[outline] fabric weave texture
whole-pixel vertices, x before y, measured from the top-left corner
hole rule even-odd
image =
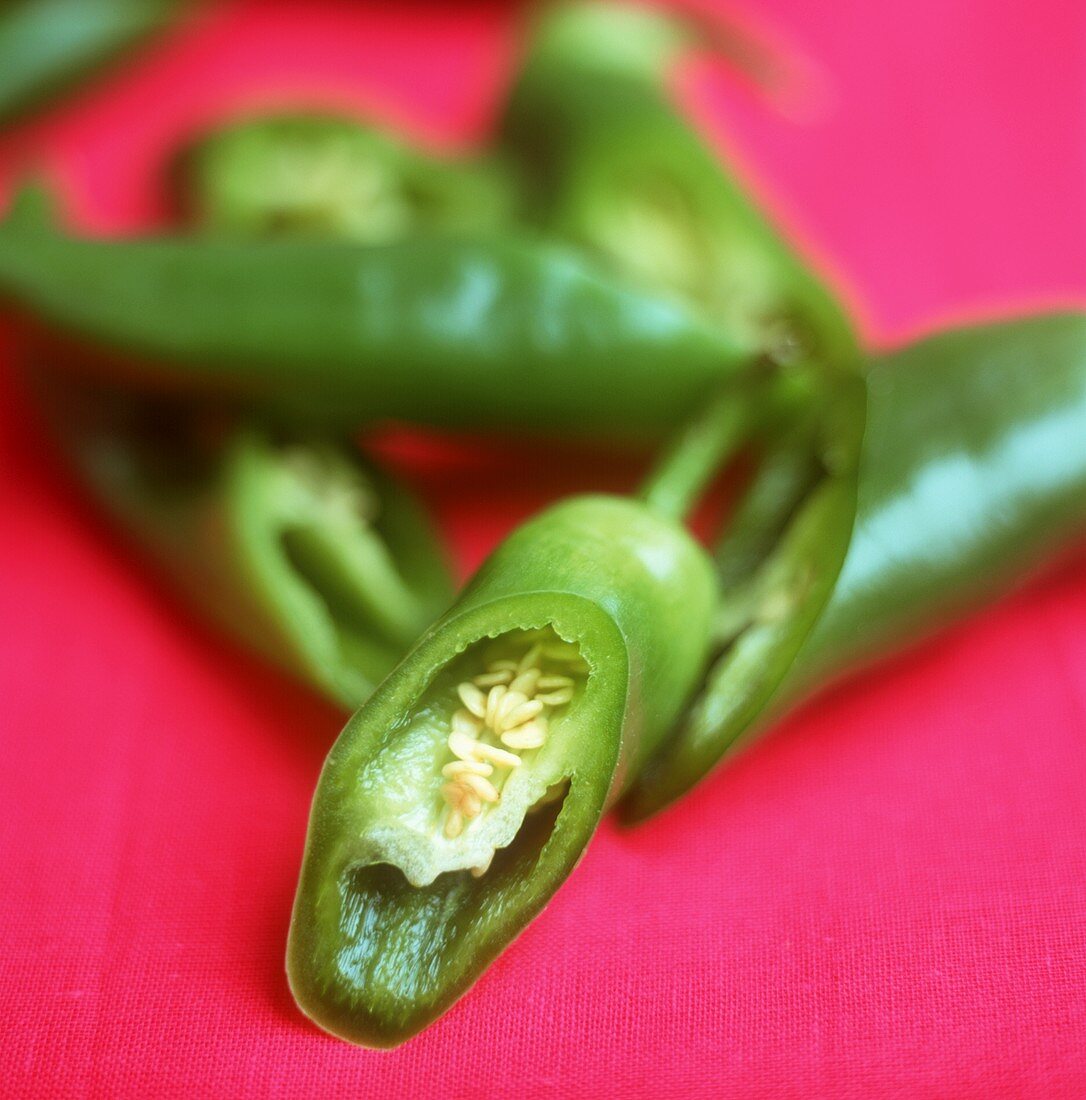
[[[1071,563],[941,638],[823,694],[657,821],[627,833],[608,823],[555,901],[446,1018],[396,1052],[359,1051],[321,1034],[296,1012],[282,972],[285,937],[311,793],[340,716],[191,621],[82,500],[49,451],[14,378],[8,339],[0,379],[0,1008],[0,1092],[17,1097],[556,1097],[1046,1098],[1086,1096],[1086,569]],[[707,137],[732,153],[788,225],[841,277],[875,342],[899,342],[945,321],[1032,305],[1086,303],[1086,8],[1053,0],[917,0],[909,5],[736,0],[733,10],[807,57],[808,107],[777,116],[738,78],[696,61],[678,83]],[[30,157],[60,179],[73,222],[105,234],[154,225],[166,215],[158,175],[173,143],[216,119],[259,105],[310,103],[354,109],[444,147],[483,134],[511,64],[512,10],[500,5],[275,4],[224,4],[36,119],[0,136],[0,180],[9,185]],[[465,574],[519,520],[566,491],[631,487],[637,464],[584,451],[406,439],[389,448],[439,514]],[[519,472],[506,486],[494,470],[513,461]]]

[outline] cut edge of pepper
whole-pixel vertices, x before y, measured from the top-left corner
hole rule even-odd
[[[225,460],[231,503],[230,521],[234,550],[254,580],[255,596],[276,623],[309,680],[348,707],[358,706],[424,628],[452,589],[436,585],[424,596],[418,593],[380,529],[389,494],[361,455],[342,451],[334,442],[293,439],[280,443],[251,428],[238,437]]]
[[[615,788],[619,771],[629,669],[624,640],[614,621],[590,599],[567,592],[539,592],[491,600],[435,625],[353,718],[329,754],[317,791],[288,944],[287,974],[298,1005],[318,1026],[350,1042],[381,1047],[398,1045],[443,1013],[541,909],[580,858]],[[441,673],[474,645],[508,633],[548,625],[565,641],[576,640],[589,671],[578,717],[594,734],[571,739],[575,759],[565,760],[534,813],[527,813],[511,843],[496,852],[488,872],[476,878],[467,867],[439,875],[425,886],[412,886],[400,868],[373,859],[358,842],[358,813],[366,795],[356,777],[403,728],[402,716],[424,697]]]

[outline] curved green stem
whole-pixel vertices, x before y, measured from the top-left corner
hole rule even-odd
[[[693,509],[713,477],[749,436],[754,421],[755,405],[745,388],[728,387],[706,405],[703,411],[684,426],[664,451],[641,486],[637,496],[656,511],[679,522],[684,521]]]

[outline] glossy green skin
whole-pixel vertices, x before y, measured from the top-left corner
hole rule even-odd
[[[810,633],[777,690],[754,710],[743,732],[757,731],[830,679],[926,635],[1007,590],[1052,557],[1086,527],[1086,313],[1050,315],[946,332],[875,361],[868,376],[868,410],[853,531],[839,576]],[[684,793],[736,744],[734,736],[701,746],[679,741],[667,744],[639,777],[626,807],[631,818],[644,818]]]
[[[288,975],[299,1007],[322,1027],[351,1042],[390,1047],[404,1041],[447,1009],[539,911],[573,869],[611,798],[666,731],[701,670],[715,598],[715,580],[707,557],[682,529],[633,501],[589,496],[560,504],[518,529],[488,560],[450,611],[425,636],[348,724],[327,760],[315,798],[288,948]],[[543,810],[531,815],[513,844],[499,852],[487,874],[476,880],[466,872],[446,873],[426,887],[412,887],[396,868],[365,862],[363,844],[368,806],[358,793],[358,778],[439,670],[477,639],[550,623],[561,637],[578,642],[591,670],[577,718],[584,727],[566,771],[570,786],[557,814]]]
[[[651,8],[587,2],[558,6],[542,16],[530,39],[527,56],[516,77],[501,123],[501,143],[522,166],[530,216],[542,227],[609,260],[615,270],[639,279],[646,288],[688,303],[750,349],[787,362],[858,363],[859,354],[850,323],[827,287],[773,226],[715,152],[709,149],[677,110],[666,85],[673,63],[701,38],[686,18]]]
[[[645,764],[621,810],[626,820],[640,820],[679,797],[712,768],[738,740],[758,723],[779,691],[832,595],[850,543],[855,516],[867,393],[861,378],[844,375],[822,396],[803,444],[803,469],[798,493],[772,482],[756,493],[751,514],[744,498],[716,552],[718,573],[722,585],[721,614],[716,621],[714,653],[699,691],[660,750]],[[784,489],[784,505],[764,499]]]
[[[514,202],[511,180],[496,162],[429,155],[352,117],[317,114],[275,114],[243,120],[207,135],[181,156],[175,170],[179,199],[189,221],[206,231],[249,236],[283,235],[334,236],[369,243],[383,243],[414,234],[485,232],[510,224]]]
[[[1086,313],[1066,313],[942,333],[877,360],[869,372],[869,415],[854,536],[833,596],[798,661],[790,691],[795,694],[930,633],[1008,590],[1086,529]]]
[[[0,14],[0,121],[7,121],[94,68],[146,34],[162,27],[176,14],[177,4],[171,0],[25,0],[4,4]]]
[[[633,437],[662,434],[744,361],[743,350],[690,314],[603,277],[576,255],[538,243],[506,238],[473,241],[445,238],[368,247],[340,241],[281,240],[252,242],[202,239],[98,242],[64,238],[18,218],[0,229],[0,292],[24,312],[76,344],[84,368],[116,380],[180,393],[228,395],[287,420],[346,427],[383,417],[480,429],[542,429]]]
[[[357,708],[428,624],[449,605],[454,585],[436,533],[418,502],[347,444],[307,439],[291,441],[290,447],[321,455],[344,476],[365,484],[376,513],[364,532],[343,524],[338,514],[313,508],[284,482],[284,443],[256,425],[203,418],[192,411],[139,402],[114,394],[75,390],[41,374],[35,385],[37,400],[72,467],[103,509],[188,605],[249,649],[317,689],[339,707]]]

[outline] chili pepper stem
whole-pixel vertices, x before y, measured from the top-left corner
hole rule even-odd
[[[707,404],[703,412],[686,425],[665,449],[640,488],[638,497],[654,510],[679,522],[685,521],[722,465],[748,437],[754,417],[754,407],[746,392],[728,387]]]

